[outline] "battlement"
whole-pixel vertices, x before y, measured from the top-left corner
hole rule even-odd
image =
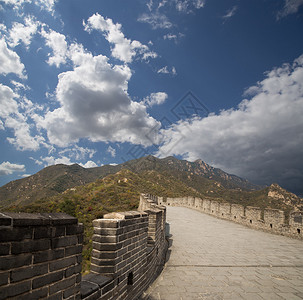
[[[280,210],[267,208],[263,210],[261,208],[249,206],[245,207],[237,204],[222,203],[218,201],[191,197],[184,197],[180,198],[160,198],[157,204],[169,206],[182,206],[191,208],[215,216],[219,218],[228,220],[248,226],[257,229],[276,234],[283,235],[303,240],[302,231],[302,227],[303,212],[298,212],[300,211],[290,213],[289,218],[285,218],[285,212]]]
[[[168,245],[165,235],[166,207],[156,204],[160,198],[141,195],[140,202],[140,207],[144,207],[146,211],[132,211],[107,214],[103,219],[93,220],[94,231],[91,264],[91,273],[81,278],[82,247],[83,239],[83,225],[78,223],[77,219],[61,213],[53,214],[0,213],[0,299],[38,299],[42,298],[53,299],[83,299],[87,300],[100,299],[135,299],[144,292],[162,270]]]
[[[61,213],[44,214],[8,213],[0,213],[0,299],[38,299],[42,298],[55,299],[80,299],[81,266],[82,258],[83,226],[78,223],[77,219]]]

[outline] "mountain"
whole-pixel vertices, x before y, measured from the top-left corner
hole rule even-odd
[[[214,181],[218,184],[227,188],[246,189],[257,189],[258,187],[239,177],[224,172],[224,171],[212,167],[200,160],[193,163],[171,157],[160,159],[152,156],[148,156],[114,166],[110,165],[86,169],[76,164],[68,166],[62,164],[46,167],[39,172],[29,177],[10,182],[0,188],[0,207],[4,207],[14,203],[17,204],[29,204],[37,200],[45,198],[59,194],[70,188],[89,183],[106,176],[110,174],[114,174],[124,168],[128,169],[135,173],[140,173],[154,170],[164,174],[170,175],[175,177],[179,180],[186,180],[187,183],[193,184],[193,188],[200,184],[199,190],[205,190],[206,187],[214,185]],[[211,181],[203,181],[203,178]],[[193,183],[197,180],[197,184]]]
[[[123,170],[128,170],[132,176],[138,176],[142,179],[128,188],[134,190],[138,196],[140,192],[156,194],[162,196],[175,197],[188,195],[214,199],[247,205],[263,207],[283,208],[288,211],[292,209],[299,209],[302,198],[290,193],[275,185],[266,188],[252,184],[248,181],[237,176],[229,174],[217,168],[211,166],[201,160],[190,162],[171,157],[161,159],[151,156],[147,156],[138,159],[132,160],[119,165],[107,165],[100,167],[86,169],[76,164],[69,166],[63,164],[48,167],[29,177],[10,182],[0,188],[0,209],[5,209],[11,206],[20,207],[27,206],[56,196],[60,197],[69,195],[69,190],[79,187],[88,185],[88,189],[101,180],[107,180],[108,176],[118,174]],[[104,201],[112,196],[119,197],[119,189],[106,192],[100,200]],[[81,196],[85,202],[88,197]]]

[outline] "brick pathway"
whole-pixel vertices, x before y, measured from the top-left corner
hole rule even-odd
[[[213,299],[217,300],[226,299],[251,299],[255,300],[262,299],[268,300],[273,299],[285,299],[290,300],[303,299],[303,242],[285,237],[266,233],[247,228],[241,225],[215,218],[187,208],[177,207],[167,207],[167,221],[170,225],[170,230],[172,237],[169,260],[160,276],[146,292],[144,299],[153,300],[168,300]]]

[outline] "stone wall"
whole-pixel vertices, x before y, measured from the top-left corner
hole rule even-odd
[[[168,206],[182,206],[187,207],[224,219],[239,223],[253,228],[262,230],[264,231],[287,236],[299,239],[303,239],[302,229],[303,231],[303,212],[292,212],[287,220],[289,220],[287,224],[285,216],[283,211],[275,209],[266,209],[263,211],[258,207],[252,207],[250,206],[246,207],[237,204],[221,203],[219,201],[189,197],[184,197],[182,198],[172,198],[162,199],[162,203]]]
[[[53,214],[0,213],[0,299],[66,299],[70,300],[81,299],[89,300],[98,299],[120,299],[133,300],[140,296],[160,273],[164,265],[168,245],[165,235],[166,207],[156,203],[163,202],[163,198],[149,195],[141,195],[140,206],[144,211],[135,211],[106,214],[104,218],[93,221],[94,231],[91,264],[91,273],[81,278],[82,247],[83,237],[83,225],[78,223],[77,219],[61,213]]]
[[[80,299],[81,266],[82,256],[83,226],[78,223],[77,219],[61,213],[50,214],[0,213],[0,299],[38,299],[42,298],[53,299]]]
[[[165,257],[168,245],[165,236],[166,207],[156,204],[164,199],[149,195],[141,195],[139,208],[146,211],[134,211],[118,213],[105,214],[103,219],[98,219],[93,222],[94,227],[93,246],[91,265],[91,273],[83,277],[82,284],[82,299],[88,300],[99,299],[126,299],[133,300],[140,296],[148,287],[161,271],[165,262]]]

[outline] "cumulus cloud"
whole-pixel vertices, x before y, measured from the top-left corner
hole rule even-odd
[[[278,12],[277,17],[279,19],[288,16],[289,14],[293,14],[298,12],[299,8],[303,5],[303,0],[285,0],[284,6],[282,10]]]
[[[1,0],[1,2],[2,2],[13,7],[13,9],[18,10],[20,10],[23,6],[23,5],[27,3],[31,3],[36,5],[41,9],[43,9],[51,13],[55,12],[54,11],[54,6],[57,1],[58,0]]]
[[[85,29],[90,33],[93,29],[101,31],[104,35],[108,42],[114,45],[112,49],[112,56],[124,62],[128,63],[132,62],[133,59],[136,54],[139,54],[145,59],[158,57],[157,56],[156,52],[150,51],[148,46],[144,45],[138,41],[134,40],[127,39],[124,35],[122,31],[122,25],[118,23],[115,24],[110,18],[105,18],[97,13],[90,17],[85,25]]]
[[[53,30],[45,31],[44,28],[41,32],[41,34],[46,40],[46,45],[52,49],[53,55],[49,55],[48,61],[47,61],[49,65],[54,65],[58,68],[61,64],[65,64],[66,62],[68,52],[68,48],[65,36]]]
[[[19,98],[19,95],[13,92],[13,91],[10,87],[0,84],[0,116],[2,119],[2,129],[8,128],[12,129],[14,133],[14,137],[8,137],[7,140],[12,144],[19,150],[38,150],[40,145],[45,139],[41,136],[32,136],[31,131],[31,127],[27,121],[27,115],[32,114],[34,109],[32,102],[27,99],[24,99],[18,103],[15,99]],[[21,114],[20,110],[25,111]]]
[[[95,162],[91,161],[88,161],[84,164],[80,163],[79,165],[80,165],[85,168],[91,168],[98,167],[98,166]]]
[[[167,93],[163,92],[159,92],[155,93],[152,93],[142,101],[148,106],[151,107],[155,105],[160,105],[164,103],[167,99],[168,97]]]
[[[141,15],[138,19],[138,21],[144,23],[148,23],[152,28],[153,29],[160,29],[158,28],[164,29],[168,29],[172,27],[173,25],[169,20],[164,14],[160,14],[159,12],[155,12],[155,13],[146,14],[146,13]]]
[[[16,172],[24,172],[25,170],[25,165],[18,164],[14,164],[7,161],[0,164],[0,176],[6,175],[10,175]]]
[[[25,68],[23,64],[21,63],[20,58],[17,53],[11,50],[7,47],[6,41],[2,38],[1,40],[0,38],[0,74],[6,75],[11,73],[15,74],[21,78],[25,78],[27,77],[23,74],[25,73]]]
[[[108,58],[102,55],[94,56],[90,53],[84,50],[82,46],[78,44],[74,44],[69,47],[69,56],[74,65],[73,70],[59,74],[56,95],[60,107],[47,113],[45,117],[38,119],[38,126],[47,130],[47,134],[51,143],[64,147],[71,143],[77,142],[81,138],[87,138],[94,142],[100,141],[125,142],[148,145],[152,142],[145,136],[145,132],[159,123],[147,114],[145,106],[141,103],[135,102],[131,100],[127,92],[128,86],[128,82],[131,77],[131,69],[126,65],[112,65],[108,63]]]
[[[109,146],[106,151],[107,152],[113,157],[117,156],[116,155],[116,149],[112,148],[114,147]]]
[[[164,142],[161,146],[158,154],[181,155],[186,159],[193,160],[200,158],[211,164],[224,170],[247,178],[258,183],[266,183],[277,182],[293,190],[300,187],[302,193],[303,171],[303,157],[302,153],[303,143],[303,54],[291,64],[286,64],[267,73],[265,79],[261,81],[254,87],[247,90],[246,95],[250,94],[252,98],[243,100],[236,109],[225,110],[217,114],[212,114],[204,118],[196,117],[189,120],[181,121],[166,130],[162,130]]]
[[[12,48],[13,47],[17,46],[22,41],[27,48],[28,49],[31,42],[32,37],[37,33],[37,30],[40,23],[37,21],[31,16],[27,16],[24,20],[24,24],[16,22],[14,22],[12,27],[9,31],[9,44]]]

